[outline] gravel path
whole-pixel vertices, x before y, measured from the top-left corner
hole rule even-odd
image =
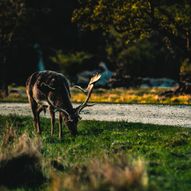
[[[186,127],[191,127],[191,106],[180,106],[148,105],[144,105],[134,104],[130,105],[126,104],[97,104],[91,108],[87,108],[82,112],[81,117],[85,120],[89,120],[112,121],[120,121],[137,122],[155,124],[159,124],[172,125]],[[0,115],[16,114],[21,115],[31,115],[31,112],[29,104],[17,103],[0,103]],[[49,117],[48,111],[45,117]],[[76,104],[73,105],[76,106]]]

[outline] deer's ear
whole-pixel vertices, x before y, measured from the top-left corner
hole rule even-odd
[[[47,91],[55,91],[55,88],[54,88],[47,84],[43,82],[41,85],[41,89]]]

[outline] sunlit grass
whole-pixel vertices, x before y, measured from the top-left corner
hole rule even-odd
[[[124,103],[131,104],[135,103],[140,104],[187,104],[185,105],[191,104],[191,95],[175,95],[170,97],[160,96],[161,93],[170,89],[158,88],[144,88],[130,89],[118,88],[116,89],[95,89],[93,93],[92,94],[90,101],[92,102],[109,103]],[[20,87],[18,93],[10,93],[9,97],[4,98],[0,98],[0,102],[27,102],[27,98],[24,89],[24,87]],[[75,102],[81,102],[85,100],[85,95],[81,92],[78,90],[72,88],[71,91],[72,97],[72,101]]]
[[[183,95],[168,97],[161,96],[159,95],[163,92],[167,90],[166,89],[158,88],[148,88],[144,89],[114,89],[110,90],[106,89],[106,90],[101,89],[99,90],[95,90],[91,97],[91,101],[94,102],[115,103],[127,103],[131,104],[135,103],[140,104],[191,104],[191,95]],[[73,102],[80,102],[84,100],[85,98],[85,94],[84,96],[81,92],[75,91],[73,91],[72,98]]]

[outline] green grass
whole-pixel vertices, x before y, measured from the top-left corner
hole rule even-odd
[[[41,137],[43,145],[42,152],[43,159],[47,165],[48,164],[55,160],[59,162],[64,169],[63,172],[55,169],[54,174],[66,173],[70,173],[74,167],[86,165],[93,160],[101,160],[105,155],[109,158],[124,156],[131,160],[140,158],[144,160],[146,164],[146,169],[148,176],[148,186],[146,190],[156,190],[187,191],[191,190],[191,129],[168,126],[129,123],[125,122],[109,122],[87,121],[80,121],[78,128],[79,132],[77,137],[75,138],[69,134],[68,129],[64,128],[64,136],[62,141],[58,140],[58,127],[53,138],[50,137],[50,120],[42,118],[41,123],[42,121],[43,132]],[[32,138],[36,136],[33,130],[32,118],[28,117],[8,116],[0,116],[0,136],[2,137],[5,131],[5,127],[12,126],[16,131],[17,136],[21,135],[23,132],[27,132]],[[46,169],[46,174],[51,174],[50,169]]]

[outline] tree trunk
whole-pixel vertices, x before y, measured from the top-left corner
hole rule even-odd
[[[7,61],[5,53],[5,51],[2,51],[0,59],[1,63],[0,70],[0,90],[2,94],[3,97],[7,97],[8,95],[8,87],[7,72],[6,67]]]

